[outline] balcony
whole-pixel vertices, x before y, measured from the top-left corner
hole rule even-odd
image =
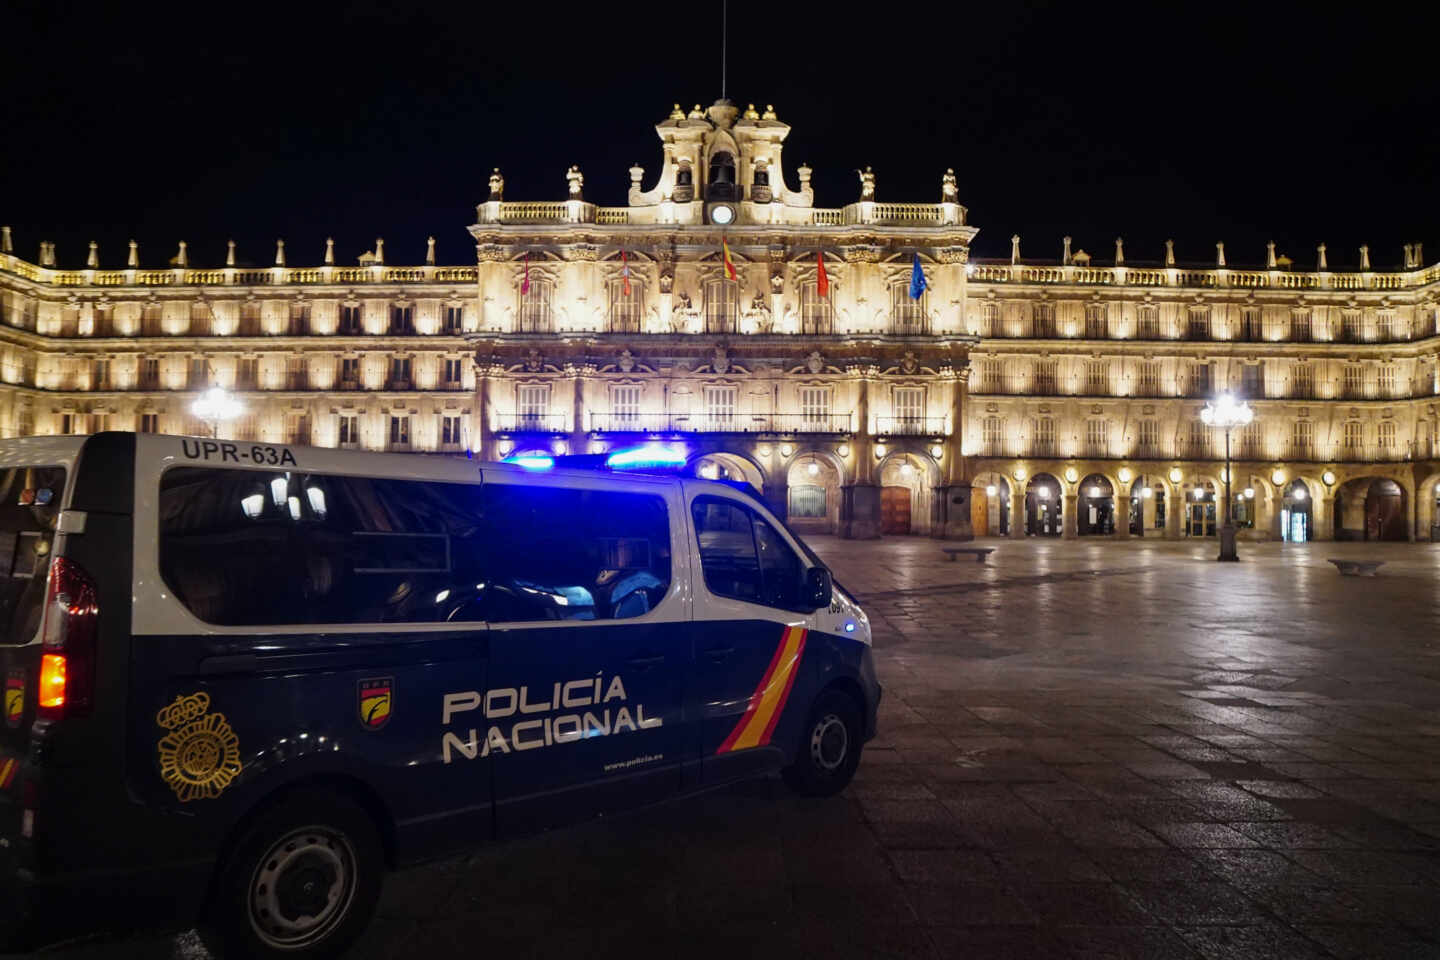
[[[541,414],[524,413],[497,416],[497,431],[511,433],[541,433],[560,434],[568,432],[566,415],[562,414]]]
[[[938,436],[947,434],[945,417],[899,416],[901,417],[877,417],[877,433],[881,435],[898,436]]]
[[[798,414],[713,414],[652,414],[591,412],[588,418],[588,429],[595,433],[739,433],[746,434],[769,433],[801,435],[806,434],[844,435],[852,432],[852,415],[848,413],[816,415]]]
[[[850,413],[838,414],[800,414],[777,414],[770,417],[773,432],[800,434],[847,434],[852,432],[852,417]]]

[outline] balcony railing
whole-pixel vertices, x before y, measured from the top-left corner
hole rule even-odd
[[[808,415],[804,414],[744,414],[722,415],[692,414],[646,414],[603,412],[591,412],[588,417],[588,430],[598,433],[721,433],[846,434],[852,432],[852,416],[848,414]]]
[[[519,414],[502,415],[497,418],[497,431],[504,432],[567,433],[567,417],[563,414],[535,414],[523,413]]]
[[[775,432],[802,434],[843,434],[852,432],[852,414],[801,414],[776,414],[771,417],[772,427]]]
[[[906,436],[941,435],[946,433],[944,417],[899,416],[901,417],[879,417],[877,421],[878,433],[884,435]]]

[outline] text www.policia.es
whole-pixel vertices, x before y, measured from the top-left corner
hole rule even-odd
[[[607,772],[628,768],[652,762],[658,761],[663,759],[663,755],[659,754],[642,756],[621,762],[612,763],[604,765],[603,770]]]

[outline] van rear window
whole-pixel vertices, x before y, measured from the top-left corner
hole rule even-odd
[[[167,471],[161,479],[159,559],[162,575],[177,599],[202,620],[217,625],[272,625],[334,623],[498,622],[611,619],[638,616],[656,607],[668,591],[671,577],[669,526],[665,502],[654,495],[486,484],[454,484],[399,479],[180,467]]]
[[[38,630],[46,578],[52,554],[55,522],[60,511],[66,477],[65,468],[56,467],[18,467],[0,471],[0,644],[20,645],[30,641]]]

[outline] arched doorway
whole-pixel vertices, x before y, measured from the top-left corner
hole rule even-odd
[[[1312,518],[1312,500],[1309,488],[1303,479],[1296,478],[1285,487],[1282,499],[1281,522],[1282,540],[1288,542],[1307,542],[1314,539],[1315,533]]]
[[[764,493],[764,477],[758,466],[746,458],[733,453],[723,452],[714,452],[701,455],[693,461],[697,476],[706,479],[745,483],[753,487],[757,493]]]
[[[1108,478],[1097,473],[1085,478],[1079,486],[1078,497],[1077,534],[1082,535],[1109,535],[1115,532],[1115,505],[1113,488]]]
[[[1045,473],[1034,475],[1028,485],[1025,499],[1026,509],[1026,534],[1032,536],[1060,536],[1063,531],[1063,503],[1062,488],[1057,478]]]
[[[908,535],[918,528],[922,471],[905,455],[889,459],[883,466],[881,473],[881,535]]]
[[[1200,480],[1190,487],[1185,499],[1185,512],[1182,517],[1183,534],[1187,537],[1213,537],[1217,535],[1217,498],[1215,484],[1208,480]]]
[[[976,477],[972,489],[972,529],[975,536],[1005,536],[1009,535],[1011,502],[1010,483],[1006,478],[996,473],[987,473]]]
[[[787,493],[788,501],[787,522],[796,530],[803,533],[833,533],[838,530],[842,497],[840,477],[834,464],[823,454],[801,453],[791,464],[787,474]]]
[[[1130,497],[1130,515],[1129,520],[1131,534],[1137,536],[1156,536],[1163,535],[1166,517],[1166,484],[1162,477],[1142,476],[1132,482]]]
[[[1336,491],[1334,507],[1336,539],[1372,541],[1405,541],[1409,539],[1406,493],[1400,484],[1391,479],[1366,477],[1349,480]]]

